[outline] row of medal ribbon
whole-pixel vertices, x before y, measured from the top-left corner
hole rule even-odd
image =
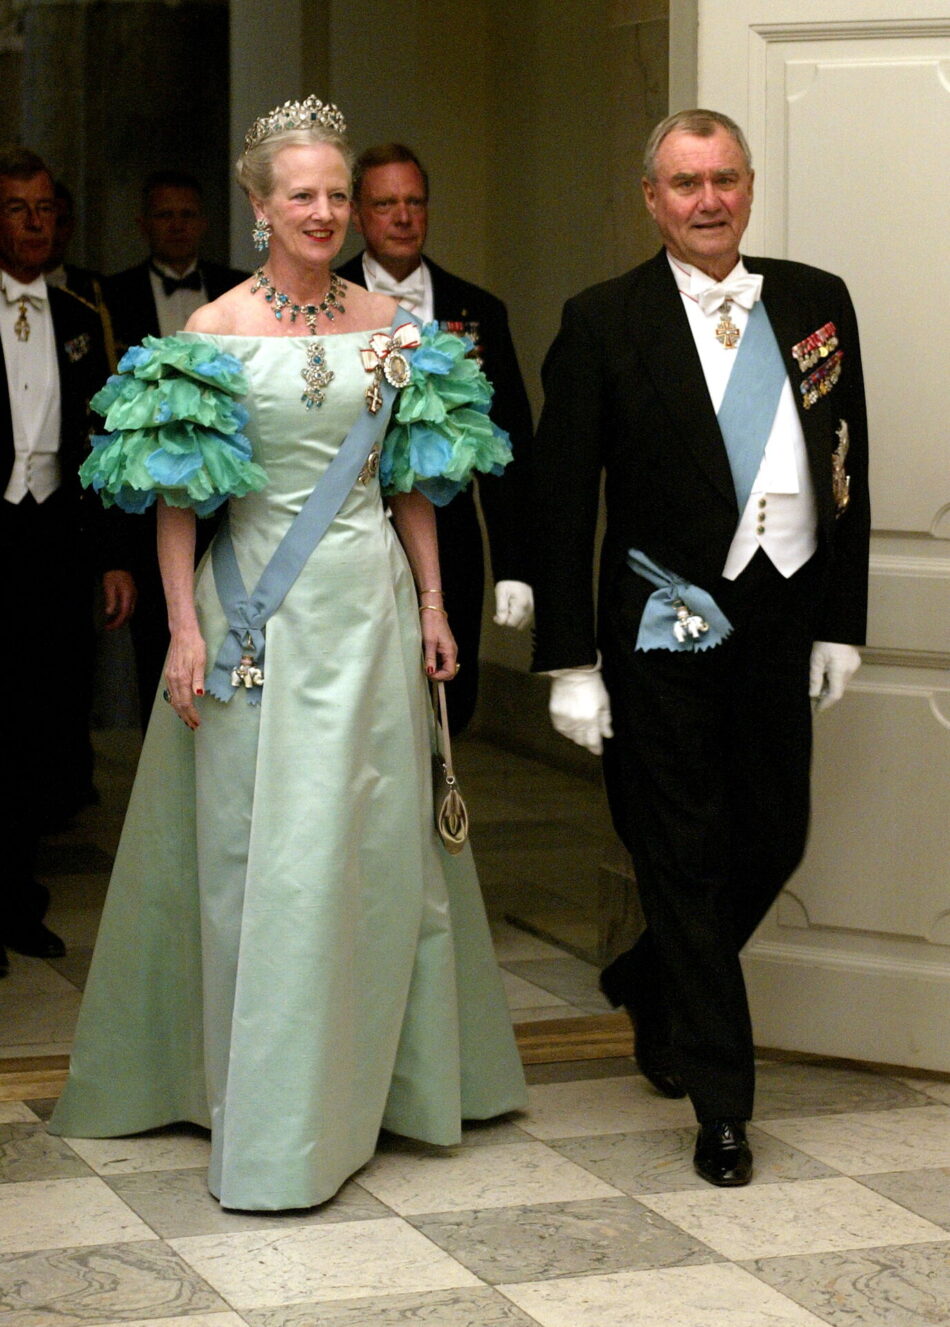
[[[830,322],[792,347],[792,353],[798,364],[800,371],[805,372],[837,349],[839,344],[834,323]]]
[[[822,397],[828,394],[839,380],[841,374],[842,350],[837,350],[820,367],[803,379],[800,385],[804,408],[809,409]]]

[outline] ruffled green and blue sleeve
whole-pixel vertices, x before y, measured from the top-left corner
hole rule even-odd
[[[391,425],[384,440],[380,460],[380,483],[386,496],[418,489],[437,506],[446,505],[458,492],[466,487],[475,471],[498,475],[513,458],[508,434],[492,423],[488,412],[494,390],[475,360],[468,357],[473,345],[470,339],[442,331],[432,322],[422,329],[420,346],[411,355],[411,382],[402,389],[393,412]]]
[[[90,406],[105,418],[106,432],[92,438],[92,450],[79,471],[83,485],[95,489],[106,506],[117,505],[127,512],[142,513],[161,496],[168,505],[193,508],[199,516],[208,515],[229,498],[262,489],[268,481],[264,470],[253,461],[251,446],[243,431],[249,415],[239,399],[248,389],[240,361],[218,349],[212,341],[174,337],[146,337],[141,346],[132,346],[119,363],[117,372],[93,398]]]

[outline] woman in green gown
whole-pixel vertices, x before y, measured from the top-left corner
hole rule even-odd
[[[182,1120],[211,1129],[209,1188],[225,1207],[256,1210],[306,1207],[325,1201],[372,1155],[380,1128],[439,1145],[457,1143],[462,1119],[488,1118],[524,1105],[525,1087],[470,852],[450,857],[434,832],[431,796],[431,726],[426,677],[452,679],[456,650],[442,602],[432,506],[459,489],[473,469],[498,470],[511,450],[487,417],[490,389],[461,340],[417,325],[389,299],[342,282],[329,271],[349,224],[350,159],[339,111],[312,98],[277,108],[251,126],[237,170],[270,251],[258,274],[196,313],[183,334],[133,348],[94,403],[107,419],[83,474],[106,500],[136,511],[158,499],[159,553],[171,627],[165,694],[156,698],[113,874],[80,1018],[68,1082],[50,1125],[55,1134],[101,1137],[133,1133]],[[227,591],[225,539],[247,606],[270,578],[279,582],[264,622],[241,615]],[[228,500],[227,517],[212,554],[192,573],[195,518]],[[326,498],[322,539],[308,533],[296,560],[285,555],[317,498],[342,473],[336,505]]]

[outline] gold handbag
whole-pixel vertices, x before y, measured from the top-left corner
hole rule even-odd
[[[468,813],[455,776],[452,761],[444,682],[432,682],[432,700],[435,713],[435,749],[432,756],[432,773],[435,825],[446,851],[453,855],[460,853],[468,837]]]

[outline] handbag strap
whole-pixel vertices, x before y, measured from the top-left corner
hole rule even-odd
[[[787,374],[782,355],[764,305],[759,301],[753,305],[717,416],[733,478],[740,519],[745,509],[769,439]]]
[[[437,741],[444,764],[447,779],[454,781],[454,774],[444,681],[432,681],[432,700],[436,718],[436,729]]]

